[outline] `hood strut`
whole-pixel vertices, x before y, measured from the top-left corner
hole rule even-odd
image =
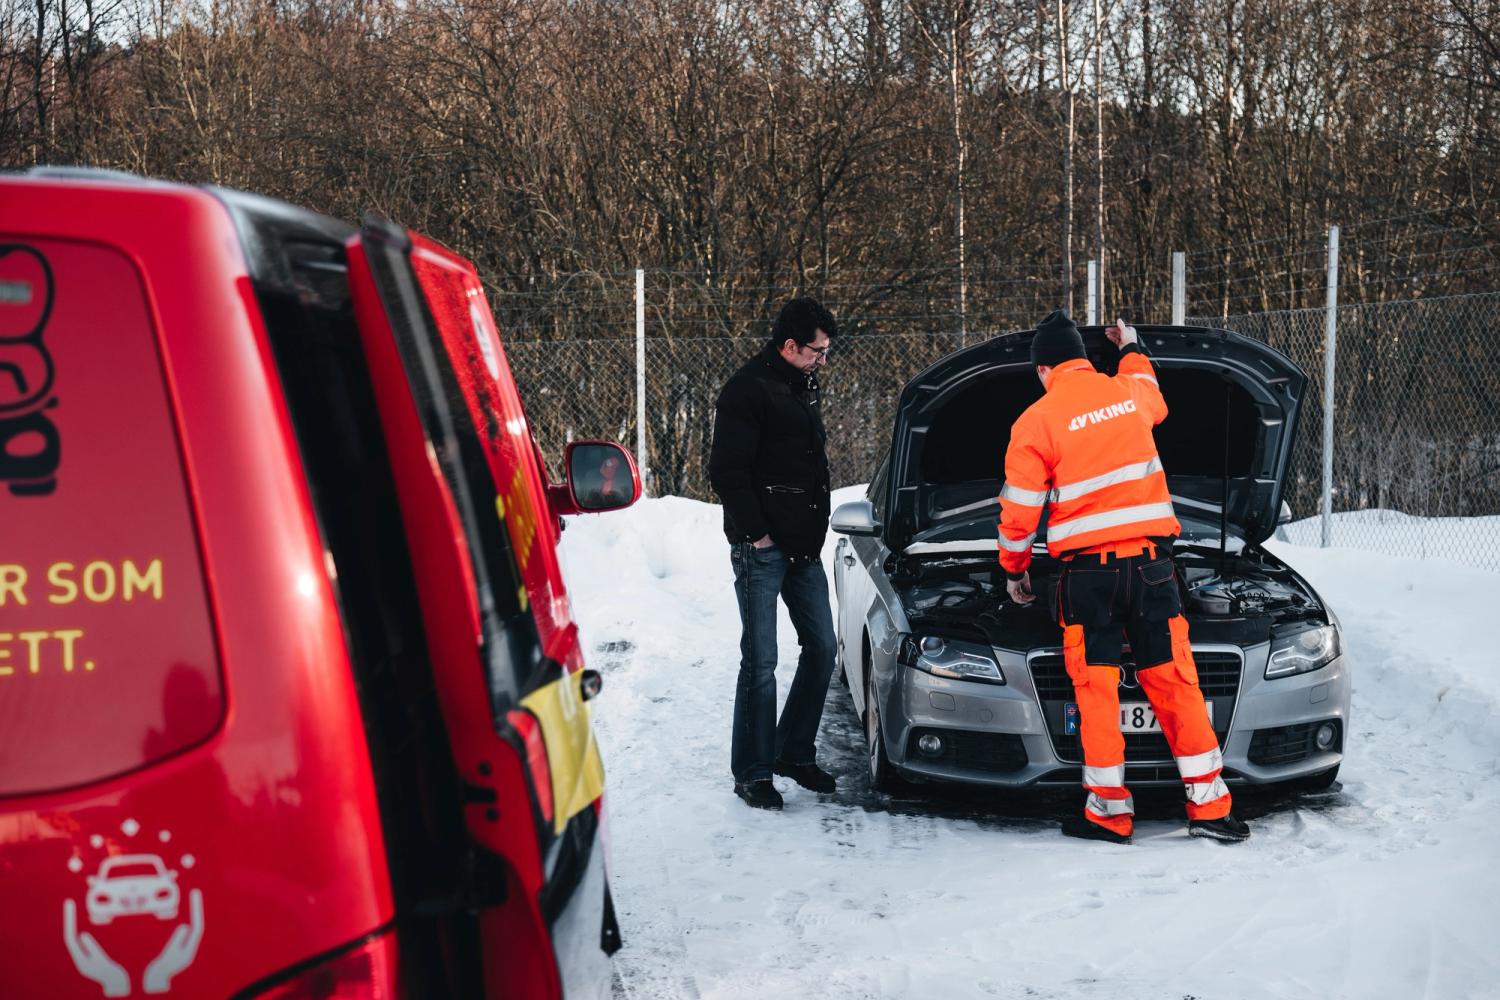
[[[1220,548],[1219,573],[1221,577],[1225,574],[1227,559],[1228,513],[1230,479],[1229,462],[1230,437],[1231,385],[1227,377],[1224,381],[1225,416],[1224,423],[1224,437],[1222,451],[1222,487],[1220,507],[1221,518],[1220,531]]]

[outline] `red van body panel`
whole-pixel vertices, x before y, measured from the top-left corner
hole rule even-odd
[[[358,751],[365,739],[340,625],[295,445],[233,228],[223,206],[207,193],[162,185],[59,185],[4,178],[0,183],[0,244],[70,243],[106,248],[133,264],[173,409],[219,663],[193,664],[216,674],[223,693],[223,719],[208,738],[162,762],[85,787],[0,799],[0,881],[11,904],[0,908],[0,961],[7,995],[98,998],[103,985],[86,977],[69,949],[65,916],[120,970],[135,993],[179,926],[193,928],[194,898],[202,903],[191,960],[169,982],[173,994],[223,997],[298,961],[355,940],[387,923],[393,910],[368,756]],[[107,369],[90,359],[97,330],[68,325],[61,306],[43,336],[56,364],[52,418],[62,445],[54,492],[45,496],[4,496],[0,562],[42,566],[70,555],[70,540],[34,530],[43,504],[66,504],[79,520],[105,519],[110,536],[151,542],[154,510],[138,505],[129,477],[104,484],[73,460],[91,438],[128,454],[132,446]],[[85,913],[86,880],[109,855],[158,854],[176,874],[182,902],[177,920],[133,918],[92,928]],[[166,678],[114,693],[125,713],[136,699],[152,718],[174,712],[172,682]],[[86,300],[98,292],[88,273],[59,269],[54,292],[59,302]],[[27,605],[0,607],[0,632],[28,630]],[[84,684],[110,669],[101,651],[98,671],[69,677]],[[122,656],[103,633],[96,648]],[[81,964],[106,970],[106,963],[86,954]],[[33,678],[7,675],[0,684],[29,683]],[[167,564],[164,583],[172,588],[177,570]]]
[[[4,996],[305,996],[336,980],[372,997],[574,998],[607,995],[619,935],[609,890],[602,768],[585,703],[599,685],[585,668],[557,557],[562,501],[572,513],[574,484],[549,484],[474,265],[431,241],[380,222],[363,230],[256,196],[134,180],[0,176],[0,887],[0,965]]]

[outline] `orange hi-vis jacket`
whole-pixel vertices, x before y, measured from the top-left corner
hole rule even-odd
[[[1029,567],[1032,544],[1045,503],[1051,506],[1046,545],[1053,557],[1103,544],[1181,533],[1151,429],[1168,414],[1151,362],[1137,345],[1126,345],[1115,377],[1099,374],[1086,359],[1071,359],[1053,368],[1044,395],[1015,421],[1005,459],[1005,484],[1000,495],[999,556],[1002,567],[1014,579]]]

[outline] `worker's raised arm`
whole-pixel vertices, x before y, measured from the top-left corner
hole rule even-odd
[[[1158,382],[1154,368],[1138,338],[1136,330],[1118,318],[1116,324],[1106,329],[1106,335],[1122,353],[1115,378],[1128,380],[1132,385],[1132,393],[1150,416],[1153,424],[1159,424],[1167,415],[1167,407]]]

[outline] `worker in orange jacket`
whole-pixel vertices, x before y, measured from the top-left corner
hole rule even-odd
[[[1231,796],[1221,776],[1222,755],[1200,690],[1171,553],[1171,541],[1180,531],[1151,429],[1168,415],[1153,367],[1132,328],[1119,321],[1106,332],[1121,353],[1117,375],[1099,374],[1086,358],[1081,335],[1067,313],[1058,310],[1042,320],[1031,343],[1031,359],[1046,393],[1014,423],[1006,456],[998,552],[1012,600],[1025,605],[1034,601],[1028,570],[1033,542],[1044,507],[1049,509],[1046,541],[1049,553],[1064,563],[1057,587],[1065,663],[1078,702],[1084,761],[1083,784],[1088,793],[1083,814],[1064,821],[1064,834],[1128,844],[1133,828],[1133,799],[1126,786],[1118,691],[1123,639],[1128,636],[1139,681],[1159,721],[1185,785],[1190,834],[1225,841],[1246,840],[1250,829],[1231,814]]]

